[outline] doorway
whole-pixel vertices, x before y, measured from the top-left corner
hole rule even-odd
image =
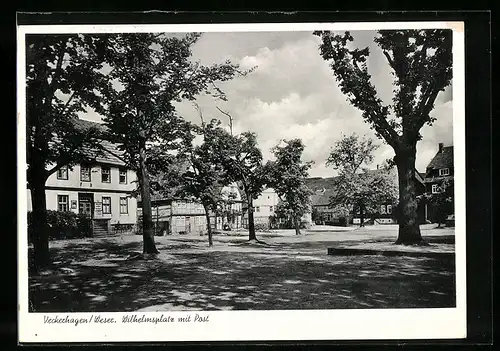
[[[87,216],[91,218],[93,218],[93,194],[89,193],[79,193],[78,196],[79,210],[79,214],[82,214]]]

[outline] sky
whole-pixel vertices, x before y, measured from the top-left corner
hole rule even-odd
[[[205,65],[223,62],[228,59],[239,64],[242,69],[256,68],[245,77],[240,77],[217,85],[226,92],[228,102],[217,100],[208,95],[200,95],[197,100],[206,121],[217,117],[227,128],[229,119],[218,111],[217,107],[231,114],[233,118],[233,133],[251,131],[257,134],[260,147],[266,160],[271,157],[270,149],[282,139],[301,138],[305,145],[303,160],[315,161],[309,173],[311,177],[330,177],[336,175],[336,171],[324,164],[334,143],[344,136],[354,133],[374,139],[378,145],[371,168],[394,156],[392,148],[376,137],[366,121],[362,119],[360,111],[349,104],[336,83],[332,70],[319,54],[320,39],[309,32],[255,32],[241,33],[205,33],[192,48],[194,60],[198,60]],[[432,126],[424,126],[421,131],[423,138],[417,145],[416,169],[422,173],[438,149],[438,144],[453,145],[452,91],[451,86],[439,93],[431,116],[438,118]],[[392,97],[392,79],[389,66],[381,50],[373,41],[376,31],[352,31],[355,47],[369,47],[368,69],[379,96],[386,104],[390,104]],[[176,105],[178,114],[193,122],[199,122],[199,115],[191,102],[182,102]],[[90,111],[80,117],[100,122],[100,116]]]

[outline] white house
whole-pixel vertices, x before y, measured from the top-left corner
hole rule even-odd
[[[120,152],[112,142],[103,140],[104,153],[91,162],[78,164],[70,168],[65,166],[49,176],[46,182],[46,210],[69,211],[89,215],[92,219],[94,236],[109,235],[116,230],[131,229],[137,224],[137,200],[131,195],[137,186],[137,180],[135,172],[124,167],[124,163],[119,157]],[[28,189],[28,210],[32,210],[30,193]]]
[[[280,201],[279,197],[275,190],[271,188],[266,188],[261,194],[258,198],[253,200],[254,214],[254,224],[265,224],[269,225],[269,221],[271,216],[275,216],[277,207]],[[243,213],[243,226],[247,228],[248,226],[248,213],[246,204],[244,204]],[[311,224],[312,222],[310,213],[306,213],[302,218],[302,221]]]

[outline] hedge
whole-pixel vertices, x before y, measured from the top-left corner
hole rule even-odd
[[[87,216],[68,211],[69,212],[47,210],[47,219],[49,240],[56,240],[92,237],[92,224],[91,219]],[[32,212],[28,211],[28,232],[29,240],[32,241],[33,230],[32,229]]]

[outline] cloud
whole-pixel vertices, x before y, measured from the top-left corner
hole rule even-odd
[[[328,62],[324,61],[319,54],[318,46],[321,40],[309,32],[249,32],[245,33],[205,33],[193,47],[193,60],[198,60],[205,65],[224,62],[227,58],[238,64],[244,69],[257,68],[245,77],[239,77],[217,85],[226,92],[227,101],[216,100],[210,95],[201,95],[196,99],[206,121],[215,118],[220,119],[224,125],[228,126],[228,118],[218,111],[217,106],[231,114],[234,120],[234,132],[252,131],[258,135],[258,141],[265,157],[270,158],[270,149],[282,139],[301,138],[305,144],[304,159],[315,161],[310,176],[333,176],[335,172],[324,164],[331,148],[343,135],[355,133],[373,138],[380,145],[375,154],[374,166],[395,155],[392,148],[377,139],[367,123],[362,119],[360,111],[350,105],[339,88]],[[452,144],[452,89],[448,88],[439,94],[431,115],[438,118],[432,127],[426,125],[422,130],[423,139],[417,144],[417,168],[422,171],[435,154],[439,142]],[[392,77],[385,57],[374,41],[375,31],[353,31],[355,46],[369,48],[368,68],[379,97],[387,104],[392,103]],[[190,101],[176,104],[177,113],[190,121],[200,123],[200,118]],[[89,114],[89,118],[96,119],[95,115]]]

